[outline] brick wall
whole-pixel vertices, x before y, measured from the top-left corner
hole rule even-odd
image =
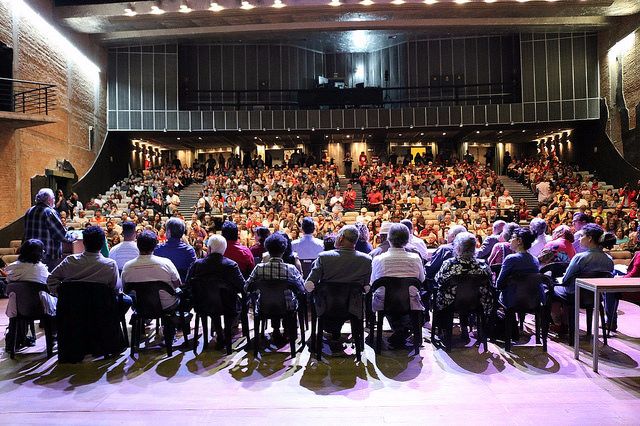
[[[640,124],[636,113],[636,107],[640,102],[640,55],[640,28],[637,23],[639,15],[635,15],[625,20],[610,30],[604,31],[599,34],[598,42],[600,69],[601,96],[606,99],[609,112],[609,120],[607,124],[607,133],[618,150],[623,154],[623,137],[621,131],[622,127],[615,103],[617,71],[616,59],[609,56],[610,48],[626,36],[635,31],[635,42],[631,48],[620,56],[622,63],[622,78],[624,101],[629,114],[629,128],[634,129]]]
[[[8,190],[0,191],[0,228],[22,215],[31,204],[30,178],[44,173],[46,169],[55,169],[56,160],[69,160],[81,178],[89,170],[99,151],[106,132],[106,51],[88,38],[56,25],[52,15],[52,0],[0,0],[0,41],[14,49],[13,78],[56,84],[56,108],[50,115],[58,120],[56,123],[14,130],[0,123],[0,160],[4,164],[0,169],[0,180]],[[56,31],[87,57],[75,56]],[[94,126],[95,136],[93,150],[89,149],[88,136],[89,126]],[[100,73],[92,72],[88,60],[101,69]],[[37,18],[28,8],[36,11],[43,18]],[[54,27],[50,28],[38,20],[43,19]]]

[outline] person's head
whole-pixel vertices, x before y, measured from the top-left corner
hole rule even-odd
[[[536,238],[531,230],[524,228],[517,228],[513,233],[510,242],[510,246],[512,251],[517,252],[524,252],[528,250],[531,246],[533,242]]]
[[[270,234],[269,228],[262,226],[259,227],[257,227],[255,231],[256,241],[259,244],[263,244],[266,239]]]
[[[359,238],[359,233],[356,227],[352,225],[348,225],[342,227],[338,233],[336,238],[335,245],[336,248],[342,248],[353,249]]]
[[[335,236],[330,234],[324,236],[323,240],[323,244],[324,250],[325,251],[333,250],[335,247]]]
[[[611,249],[615,245],[616,241],[615,235],[609,232],[605,232],[601,227],[595,224],[586,224],[582,229],[582,236],[580,240],[580,245],[589,249],[602,248]]]
[[[315,224],[314,220],[310,217],[304,217],[302,221],[301,228],[304,234],[305,234],[309,235],[314,233],[315,229]]]
[[[122,234],[125,241],[134,241],[136,238],[136,226],[133,222],[129,221],[126,221],[121,223],[122,230]]]
[[[590,222],[590,219],[588,215],[584,213],[580,212],[576,212],[573,216],[572,223],[573,225],[575,230],[578,231],[582,229],[586,224]]]
[[[52,208],[55,202],[55,197],[53,192],[52,189],[48,188],[43,188],[38,191],[38,192],[35,197],[35,204],[42,203],[47,205]]]
[[[506,224],[507,223],[503,220],[498,220],[493,223],[493,228],[492,228],[494,236],[495,235],[500,235],[503,231],[504,228]]]
[[[180,239],[185,233],[186,225],[182,219],[175,217],[173,217],[167,220],[166,226],[166,230],[167,238],[174,239]]]
[[[517,223],[513,222],[510,222],[505,225],[501,234],[502,241],[509,242],[514,231],[520,227]]]
[[[237,241],[238,239],[238,229],[237,225],[233,222],[227,220],[223,224],[221,230],[221,235],[228,241]]]
[[[467,230],[465,226],[461,225],[454,225],[448,230],[447,237],[447,241],[448,243],[452,243],[455,239],[457,235],[463,232],[467,232]]]
[[[573,244],[574,239],[574,236],[572,232],[570,227],[566,225],[559,225],[559,226],[555,228],[552,237],[555,241],[555,239],[562,238]]]
[[[137,238],[137,246],[141,255],[148,255],[152,254],[158,243],[158,238],[156,233],[150,230],[143,230]]]
[[[404,219],[400,221],[400,223],[408,228],[410,234],[413,230],[413,224],[412,220],[408,219]]]
[[[473,259],[475,256],[476,241],[476,237],[471,233],[465,230],[456,234],[455,238],[453,240],[453,248],[455,257],[461,259]]]
[[[23,243],[19,249],[18,254],[18,261],[25,263],[31,263],[36,264],[42,260],[45,251],[43,242],[37,239],[29,239]]]
[[[534,236],[536,238],[546,233],[547,227],[547,223],[544,219],[540,218],[535,218],[531,220],[529,227],[530,230]]]
[[[89,226],[82,232],[83,236],[83,240],[85,251],[93,253],[99,253],[104,244],[105,240],[105,234],[103,230],[100,226]]]
[[[287,240],[283,234],[278,232],[276,232],[271,235],[265,240],[265,247],[269,253],[271,257],[282,257],[286,250],[288,244]]]
[[[357,222],[353,225],[358,229],[359,235],[359,240],[367,242],[369,239],[370,234],[369,231],[367,224],[366,224],[362,222]]]
[[[410,236],[409,229],[404,224],[398,223],[400,224],[392,224],[390,228],[388,236],[388,240],[391,246],[395,248],[401,248],[407,245]]]
[[[208,239],[207,244],[209,254],[218,254],[222,255],[225,253],[227,246],[227,241],[222,235],[214,234]]]

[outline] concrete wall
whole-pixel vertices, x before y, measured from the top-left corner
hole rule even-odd
[[[0,0],[0,41],[13,49],[13,78],[18,79],[56,84],[56,109],[49,115],[57,119],[56,123],[15,130],[8,124],[0,123],[0,160],[3,166],[0,170],[0,180],[8,187],[16,190],[0,191],[0,228],[22,215],[32,202],[30,179],[36,175],[43,175],[46,169],[56,169],[56,160],[69,160],[80,178],[90,169],[105,137],[106,129],[106,83],[104,78],[106,70],[106,51],[93,43],[86,37],[74,35],[52,24],[53,7],[51,0]],[[89,148],[89,126],[93,126],[95,134],[93,147]]]

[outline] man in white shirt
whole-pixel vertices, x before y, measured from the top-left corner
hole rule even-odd
[[[303,271],[308,273],[306,266],[316,259],[321,252],[324,251],[324,245],[323,241],[313,236],[316,226],[314,220],[310,217],[306,217],[302,220],[301,229],[304,233],[300,238],[293,241],[292,246],[294,252],[297,253],[298,257],[303,263]]]
[[[404,247],[409,243],[410,233],[408,228],[402,224],[392,224],[388,234],[389,248],[386,252],[374,257],[372,262],[371,285],[381,277],[416,278],[422,283],[426,277],[422,261],[418,254],[406,251]],[[391,315],[387,317],[394,333],[389,339],[389,345],[397,347],[403,347],[408,336],[407,329],[411,327],[409,315]],[[376,311],[384,310],[385,288],[380,286],[373,292],[372,309]],[[418,287],[409,286],[409,297],[412,310],[424,310]]]
[[[122,273],[122,283],[163,281],[169,284],[175,289],[182,285],[179,274],[173,263],[169,259],[153,255],[154,250],[158,244],[157,235],[152,231],[145,230],[137,237],[137,246],[140,253],[136,258],[125,263]],[[169,309],[175,307],[180,299],[161,290],[159,293],[161,304],[163,309]]]
[[[508,190],[505,190],[503,194],[499,197],[498,198],[498,204],[500,208],[512,208],[514,203],[513,199],[510,195]]]
[[[178,207],[180,206],[180,199],[178,195],[174,193],[172,189],[168,189],[168,192],[166,198],[167,208],[171,215],[178,211]]]
[[[547,198],[549,198],[551,194],[550,183],[547,181],[540,181],[536,186],[536,188],[538,192],[538,202],[540,203],[544,202]]]
[[[334,196],[330,199],[330,204],[331,210],[333,213],[342,212],[343,210],[343,206],[344,200],[340,193],[340,191],[336,191]]]
[[[134,259],[140,254],[136,242],[136,225],[130,221],[126,221],[121,223],[122,229],[123,241],[112,248],[109,254],[109,258],[114,259],[118,265],[118,269],[122,271],[125,264],[127,261]]]

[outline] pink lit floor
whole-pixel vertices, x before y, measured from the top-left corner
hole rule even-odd
[[[0,424],[72,425],[153,424],[189,425],[198,423],[279,425],[290,424],[356,424],[365,425],[389,423],[444,424],[634,424],[640,423],[640,307],[621,301],[618,333],[601,352],[599,375],[592,371],[588,340],[583,338],[581,360],[575,362],[571,348],[557,341],[550,341],[547,354],[523,341],[508,354],[499,346],[490,344],[488,353],[482,353],[476,346],[457,344],[449,355],[425,342],[419,357],[408,357],[408,351],[384,351],[379,357],[367,346],[364,362],[357,364],[352,356],[334,355],[317,362],[306,349],[294,359],[290,359],[287,345],[278,352],[266,353],[258,361],[242,349],[229,356],[209,348],[195,358],[192,351],[182,347],[169,359],[161,347],[141,351],[134,361],[126,350],[119,358],[108,360],[89,360],[77,365],[59,365],[55,356],[47,362],[43,352],[43,338],[39,338],[37,346],[21,353],[13,361],[3,352],[0,361]],[[5,314],[6,299],[0,301],[0,326],[3,331],[8,322]]]

